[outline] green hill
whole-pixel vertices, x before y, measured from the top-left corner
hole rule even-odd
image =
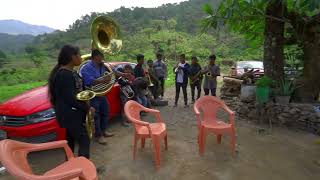
[[[190,0],[177,4],[168,4],[155,8],[126,8],[122,7],[112,12],[100,13],[93,13],[83,16],[77,20],[65,31],[58,31],[48,34],[39,35],[29,39],[22,39],[30,36],[6,36],[12,38],[4,42],[0,41],[0,45],[4,48],[15,49],[13,50],[2,50],[4,55],[0,60],[0,90],[11,91],[6,87],[10,85],[11,89],[15,89],[17,84],[24,84],[28,87],[46,82],[49,73],[53,66],[56,62],[58,53],[61,47],[66,44],[71,44],[79,46],[83,54],[89,53],[91,48],[90,26],[93,19],[100,15],[106,15],[118,22],[121,30],[121,38],[123,41],[123,47],[119,54],[111,57],[107,56],[107,61],[135,61],[135,55],[139,53],[144,54],[147,60],[155,58],[155,52],[162,50],[168,60],[168,65],[170,69],[176,62],[177,58],[180,53],[185,53],[189,61],[193,54],[201,59],[200,63],[206,63],[205,59],[213,52],[217,55],[219,65],[223,64],[222,60],[235,61],[248,59],[253,60],[262,58],[262,46],[257,48],[257,45],[251,47],[248,41],[238,34],[228,32],[226,27],[220,27],[220,31],[213,31],[201,35],[200,30],[200,21],[205,15],[202,9],[205,3],[210,3],[214,8],[221,0]],[[173,74],[170,70],[169,79],[166,84],[169,86],[173,84]],[[7,96],[3,96],[2,100],[14,95],[19,92]],[[227,69],[222,66],[222,70]]]
[[[24,46],[25,48],[26,44],[31,43],[33,40],[34,36],[30,35],[11,35],[3,33],[0,33],[0,50],[1,50],[7,53],[13,54],[18,53],[22,53],[20,52],[24,51]]]
[[[219,58],[228,59],[246,59],[244,58],[256,59],[260,59],[260,52],[256,49],[251,49],[248,43],[238,35],[233,34],[228,32],[224,29],[218,32],[213,32],[199,36],[200,32],[200,21],[205,15],[202,9],[204,4],[209,3],[216,7],[220,0],[191,0],[177,4],[168,4],[155,8],[142,8],[138,7],[132,8],[128,8],[122,7],[112,12],[100,13],[93,13],[83,16],[72,24],[66,32],[59,31],[49,34],[36,36],[33,42],[33,46],[43,50],[53,57],[55,57],[58,51],[63,45],[68,43],[78,45],[84,53],[89,52],[91,47],[90,25],[93,19],[99,15],[107,15],[117,21],[122,31],[123,47],[122,51],[111,59],[116,60],[124,60],[133,59],[136,53],[141,53],[145,54],[147,58],[154,58],[154,53],[162,49],[169,59],[173,59],[178,53],[185,53],[189,56],[194,55],[198,56],[202,58],[206,57],[211,53],[216,53]]]

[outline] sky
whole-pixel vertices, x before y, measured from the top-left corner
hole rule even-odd
[[[131,7],[156,7],[168,3],[178,3],[186,0],[1,0],[0,15],[0,20],[9,19],[14,19],[18,20],[35,25],[44,25],[53,28],[63,30],[67,29],[74,21],[78,19],[82,16],[86,14],[90,14],[92,12],[110,12],[121,7],[122,6],[130,8]]]

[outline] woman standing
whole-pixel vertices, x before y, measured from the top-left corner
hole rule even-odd
[[[56,116],[58,122],[61,127],[66,129],[66,132],[68,144],[73,152],[76,141],[79,145],[78,156],[83,156],[89,159],[90,141],[86,130],[85,123],[86,115],[89,110],[94,112],[94,108],[90,107],[85,102],[79,101],[75,98],[77,93],[83,90],[83,85],[81,77],[73,70],[74,66],[80,65],[81,61],[80,53],[79,48],[69,45],[65,45],[61,50],[59,54],[58,61],[57,65],[53,69],[49,77],[49,92],[50,100],[55,110]]]

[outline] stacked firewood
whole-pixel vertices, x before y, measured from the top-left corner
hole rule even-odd
[[[239,96],[241,91],[241,85],[243,82],[244,81],[236,78],[230,77],[223,77],[223,84],[220,91],[221,92],[221,96]]]

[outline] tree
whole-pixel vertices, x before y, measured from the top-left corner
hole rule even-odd
[[[265,12],[265,24],[264,39],[265,37],[264,44],[264,60],[265,74],[275,80],[279,82],[284,79],[284,33],[285,23],[276,19],[277,18],[281,19],[284,15],[285,6],[283,1],[270,1],[267,5]]]
[[[2,51],[0,49],[0,68],[2,68],[5,63],[6,58],[7,58],[6,54]]]
[[[319,94],[320,90],[320,82],[318,73],[320,70],[320,53],[318,50],[320,47],[320,1],[316,0],[271,0],[267,1],[259,0],[228,0],[220,4],[219,8],[215,11],[208,4],[203,8],[210,16],[203,21],[204,31],[211,27],[218,28],[220,23],[229,25],[232,29],[244,34],[252,40],[264,40],[264,61],[266,74],[274,79],[278,79],[283,76],[283,47],[288,44],[299,44],[302,46],[304,55],[304,64],[303,81],[304,85],[302,89],[303,94],[301,96],[307,97],[311,100],[316,98]],[[264,34],[261,33],[264,28]],[[262,20],[264,17],[265,21]]]
[[[45,55],[44,57],[44,55],[40,50],[36,48],[31,46],[27,46],[25,49],[26,52],[29,56],[30,60],[34,63],[37,68],[41,67],[42,63],[43,63]]]

